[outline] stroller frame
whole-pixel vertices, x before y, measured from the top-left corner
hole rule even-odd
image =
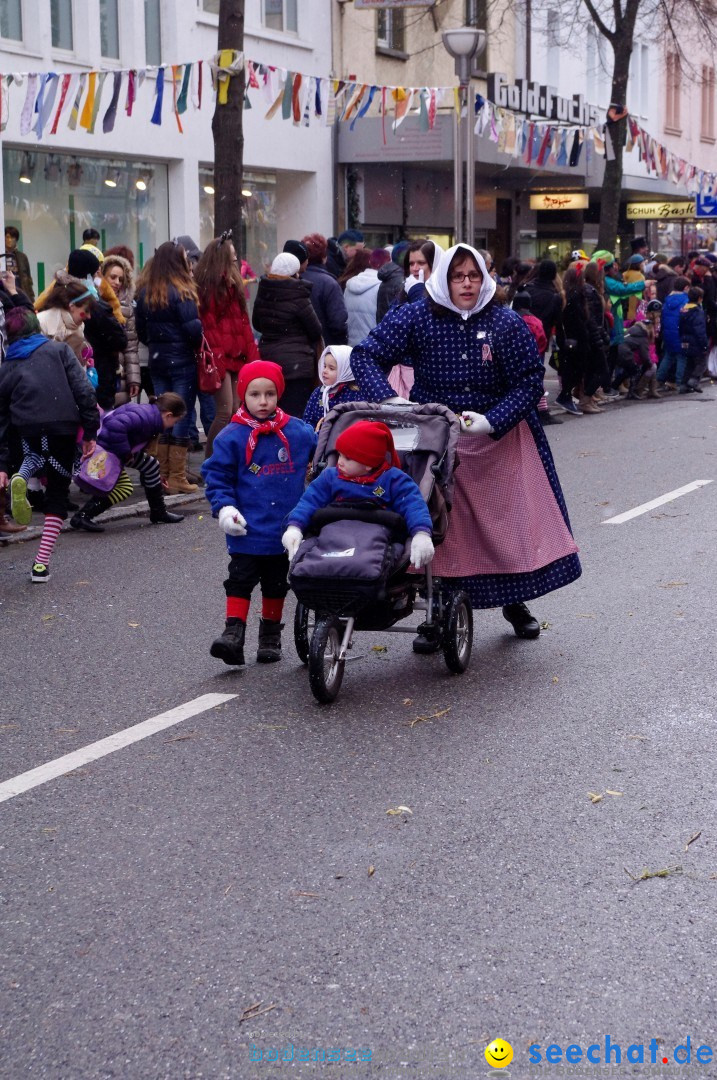
[[[298,655],[309,670],[309,682],[316,700],[327,705],[335,700],[341,687],[346,662],[359,657],[350,657],[355,629],[378,630],[382,632],[419,635],[413,646],[416,653],[431,654],[442,651],[447,667],[456,674],[462,674],[468,667],[472,650],[473,618],[469,597],[463,592],[450,592],[439,577],[434,577],[430,564],[419,572],[408,574],[406,564],[397,570],[392,584],[389,578],[386,599],[356,612],[336,612],[298,601],[294,621],[294,637]],[[445,448],[430,465],[427,478],[418,485],[427,502],[435,485],[439,485],[449,510],[459,422],[451,411],[440,405],[383,406],[352,402],[339,406],[328,415],[329,427],[321,432],[314,460],[314,476],[331,462],[332,448],[338,434],[357,419],[381,420],[390,427],[411,429],[411,422],[431,426],[428,417],[440,416],[444,428],[447,421],[449,430]],[[395,625],[411,615],[414,610],[426,611],[425,621],[417,627]],[[437,544],[444,538],[446,519],[441,520],[442,534],[433,536]],[[419,433],[417,450],[423,450]],[[403,452],[399,441],[398,452]]]

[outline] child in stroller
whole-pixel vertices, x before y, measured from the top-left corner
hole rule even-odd
[[[442,650],[449,669],[459,674],[468,667],[472,640],[472,609],[467,595],[432,577],[431,566],[435,545],[446,537],[460,424],[456,416],[440,404],[395,406],[347,402],[330,411],[321,427],[313,465],[313,480],[295,509],[288,514],[289,526],[281,539],[292,558],[289,583],[298,600],[293,631],[299,657],[309,668],[310,687],[319,702],[329,703],[337,697],[354,630],[374,630],[416,634],[414,652],[431,653]],[[426,619],[419,628],[395,625],[409,617],[415,609],[426,611]]]

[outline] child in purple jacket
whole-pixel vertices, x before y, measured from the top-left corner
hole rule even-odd
[[[186,404],[181,396],[173,392],[167,392],[146,404],[128,403],[104,415],[97,438],[97,445],[117,456],[123,465],[137,469],[147,498],[151,523],[175,523],[183,521],[183,516],[166,510],[158,460],[148,449],[148,444],[154,441],[158,435],[173,428],[176,423],[186,415]],[[93,520],[109,508],[125,500],[132,494],[133,485],[124,467],[113,489],[106,495],[95,495],[70,520],[71,528],[103,533],[104,527]]]

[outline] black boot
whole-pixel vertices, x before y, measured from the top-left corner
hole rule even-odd
[[[504,618],[511,623],[514,629],[516,636],[523,639],[534,639],[538,637],[540,633],[540,626],[538,622],[532,615],[527,607],[524,603],[516,603],[504,606],[502,610]]]
[[[258,640],[257,663],[272,663],[281,660],[281,632],[285,625],[280,622],[262,619],[260,621]]]
[[[240,620],[228,620],[221,636],[214,640],[210,648],[210,653],[213,657],[223,660],[226,665],[244,665],[245,661],[243,648],[245,637],[246,623]]]
[[[160,486],[152,488],[146,488],[145,492],[150,510],[150,521],[153,523],[178,523],[184,520],[184,515],[173,513],[166,509],[162,487]]]
[[[81,510],[74,514],[70,521],[71,528],[80,529],[87,531],[100,533],[104,531],[104,527],[96,523],[93,519],[97,517],[111,506],[109,498],[102,496],[94,496],[85,505]]]

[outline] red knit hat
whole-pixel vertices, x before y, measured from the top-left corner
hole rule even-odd
[[[358,421],[338,436],[335,446],[337,450],[347,458],[376,469],[383,465],[387,468],[394,467],[401,468],[401,463],[395,450],[391,431],[385,424],[377,421],[364,420]]]
[[[281,398],[285,388],[285,381],[281,367],[272,361],[259,360],[244,365],[238,374],[237,387],[239,401],[243,404],[248,387],[251,381],[261,378],[269,379],[276,386],[278,398]]]

